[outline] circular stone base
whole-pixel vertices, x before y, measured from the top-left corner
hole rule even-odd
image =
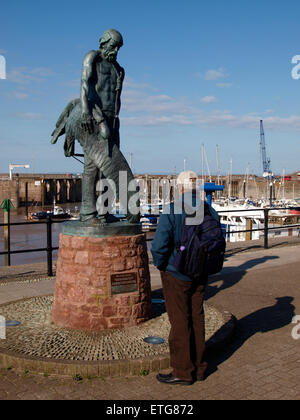
[[[65,375],[79,374],[83,376],[98,376],[102,377],[136,375],[145,370],[149,372],[169,368],[169,357],[168,338],[170,326],[166,312],[140,325],[123,329],[107,330],[96,332],[84,332],[61,328],[55,325],[51,320],[51,313],[53,301],[53,296],[43,296],[30,298],[7,304],[1,305],[1,314],[7,320],[16,320],[21,322],[20,327],[6,327],[6,339],[0,341],[0,366],[5,367],[10,366],[22,370],[26,369],[32,372]],[[221,312],[209,305],[205,304],[206,340],[208,347],[214,346],[222,341],[232,333],[234,325],[232,315],[227,312]],[[158,336],[165,340],[163,344],[156,345],[146,343],[143,339],[150,336]]]

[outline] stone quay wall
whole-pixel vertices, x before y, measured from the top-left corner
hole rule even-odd
[[[11,181],[8,176],[4,174],[0,175],[0,202],[7,198],[11,200],[15,208],[25,206],[26,198],[26,187],[27,189],[27,201],[28,205],[52,206],[54,201],[59,204],[81,202],[81,177],[64,174],[13,174]]]
[[[52,205],[54,200],[59,204],[81,202],[81,175],[67,174],[14,174],[11,181],[7,174],[0,174],[0,202],[9,197],[13,203],[15,208],[25,205],[25,186],[27,183],[28,193],[28,202],[35,205],[47,206]],[[220,195],[226,196],[230,195],[242,198],[245,196],[254,200],[269,197],[269,192],[268,181],[262,177],[252,175],[248,177],[247,184],[245,175],[238,175],[226,176],[221,176],[219,180],[216,176],[212,176],[212,182],[219,183],[224,186],[224,190]],[[300,197],[300,177],[297,173],[293,173],[290,180],[283,181],[279,175],[274,177],[273,194],[276,199],[290,199]],[[147,181],[149,195],[148,199],[151,199],[151,182],[156,180],[162,182],[166,179],[171,180],[176,179],[177,175],[136,174],[134,178]],[[160,184],[159,191],[162,198],[162,184]],[[205,182],[209,181],[207,176]]]
[[[10,199],[14,207],[14,208],[18,208],[19,204],[18,184],[16,180],[12,181],[4,179],[0,180],[0,204],[2,203],[4,199]]]

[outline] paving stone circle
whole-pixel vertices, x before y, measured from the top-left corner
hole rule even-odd
[[[122,329],[108,330],[93,332],[78,331],[57,327],[51,319],[51,313],[53,301],[53,295],[28,298],[0,306],[0,313],[7,320],[16,320],[22,322],[18,327],[6,327],[6,339],[0,341],[0,365],[5,359],[5,355],[12,355],[19,360],[26,359],[41,361],[75,363],[126,361],[140,361],[145,358],[160,358],[169,354],[168,339],[170,327],[167,314],[165,312],[140,325]],[[224,317],[224,313],[205,303],[206,337],[207,342],[217,335],[219,331],[223,329],[227,321]],[[143,339],[150,336],[160,337],[164,339],[164,344],[149,344]]]

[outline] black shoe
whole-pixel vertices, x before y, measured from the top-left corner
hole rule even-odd
[[[106,214],[106,223],[113,223],[120,222],[120,219],[112,214],[108,214],[107,216]]]
[[[184,380],[177,378],[171,373],[172,374],[163,375],[165,374],[158,374],[156,377],[159,382],[167,384],[176,385],[176,384],[183,385],[192,385],[193,383],[192,379],[191,381]]]

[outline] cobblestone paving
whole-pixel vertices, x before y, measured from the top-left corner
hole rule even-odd
[[[169,320],[164,308],[164,313],[142,324],[128,328],[108,330],[97,332],[89,332],[73,331],[57,327],[51,320],[51,313],[53,301],[53,296],[42,296],[11,303],[0,307],[0,313],[7,320],[17,320],[21,323],[17,328],[13,327],[6,330],[6,338],[0,345],[4,349],[9,350],[25,356],[41,357],[62,360],[94,361],[111,360],[122,360],[128,357],[133,360],[149,356],[163,355],[168,353],[168,338],[170,330]],[[206,342],[225,324],[223,316],[219,311],[205,303]],[[166,341],[156,347],[143,341],[145,337],[159,336]]]
[[[9,367],[0,369],[0,400],[61,400],[93,399],[100,400],[171,400],[175,401],[194,400],[261,400],[275,400],[279,399],[300,400],[300,340],[293,339],[291,333],[296,324],[291,323],[293,316],[300,314],[300,262],[289,262],[291,263],[248,270],[241,270],[213,277],[208,286],[206,298],[208,303],[229,310],[236,316],[238,323],[236,333],[230,345],[217,353],[208,355],[209,369],[207,379],[203,382],[198,382],[189,387],[171,386],[158,383],[153,373],[146,376],[102,379],[96,378],[85,378],[77,383],[73,378],[58,378],[53,376],[33,375],[29,372],[18,373]],[[294,246],[289,249],[298,257],[300,246]],[[255,253],[258,258],[264,258],[264,251],[260,250]],[[278,249],[278,255],[282,252]]]

